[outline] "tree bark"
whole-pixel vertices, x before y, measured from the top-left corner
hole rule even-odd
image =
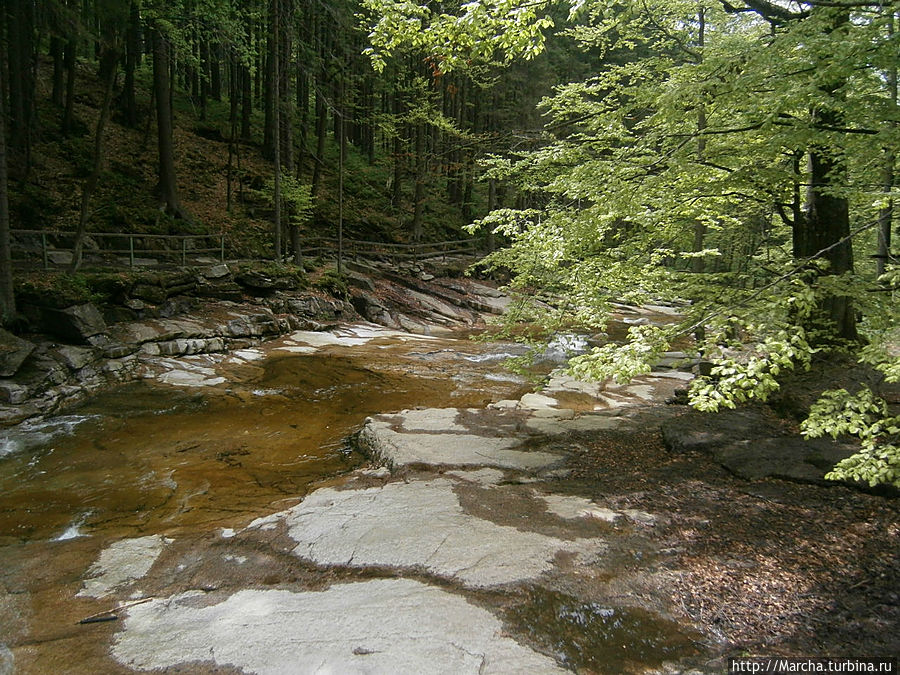
[[[53,63],[52,82],[51,101],[56,106],[62,106],[64,102],[63,96],[64,84],[64,65],[63,61],[64,49],[64,42],[59,36],[55,35],[51,37],[50,50],[50,54]]]
[[[271,50],[269,54],[269,61],[271,69],[271,91],[272,123],[273,131],[280,129],[280,98],[279,94],[280,76],[279,50],[278,46],[279,26],[279,10],[277,0],[272,0],[270,7],[274,9],[272,16],[273,22]],[[281,190],[281,145],[277,137],[273,143],[272,151],[274,155],[274,240],[275,262],[281,262],[282,256]]]
[[[64,58],[64,62],[66,70],[66,95],[65,106],[61,127],[62,135],[67,136],[71,133],[74,115],[75,77],[77,42],[74,37],[70,38],[65,47]]]
[[[126,124],[132,128],[136,127],[138,120],[135,84],[135,72],[141,56],[140,23],[140,16],[138,4],[132,0],[129,12],[129,22],[126,34],[126,41],[125,72],[122,95],[122,105]]]
[[[847,198],[838,194],[846,181],[847,168],[840,149],[822,143],[809,147],[808,162],[809,181],[806,198],[806,213],[794,225],[793,251],[796,257],[821,259],[829,262],[825,275],[837,275],[853,271],[853,257],[849,218],[849,204]],[[822,309],[834,324],[835,336],[851,340],[857,339],[856,314],[851,298],[844,296],[829,296],[822,301]],[[812,120],[825,128],[842,128],[845,122],[836,107],[822,107],[812,112]],[[823,92],[836,98],[844,82],[830,82],[820,86]],[[831,30],[835,30],[849,20],[849,15],[843,12],[835,16]]]
[[[116,77],[119,52],[113,48],[106,48],[101,54],[101,70],[104,74],[104,92],[95,133],[93,165],[91,173],[85,181],[83,186],[79,222],[77,227],[70,271],[77,272],[82,262],[82,254],[88,219],[90,200],[98,185],[104,157],[103,145],[105,128],[108,120],[112,101],[113,90]]]
[[[421,242],[423,235],[423,230],[425,194],[425,175],[426,171],[425,152],[425,141],[426,129],[421,123],[416,126],[415,155],[416,173],[414,193],[414,212],[412,224],[412,238],[414,242]]]
[[[12,273],[12,265],[10,241],[10,223],[8,197],[8,181],[6,141],[5,115],[0,110],[0,324],[7,324],[14,318],[16,311],[14,288]],[[0,66],[0,92],[3,92],[3,68]],[[0,61],[3,60],[4,47],[0,44]]]
[[[316,133],[317,141],[314,166],[311,184],[312,196],[317,195],[320,189],[324,162],[324,156],[327,127],[327,109],[324,98],[317,90],[316,95]]]
[[[697,162],[704,161],[706,145],[703,133],[707,127],[706,107],[701,103],[697,112]],[[694,221],[693,232],[693,252],[697,253],[703,250],[706,233],[706,223],[698,219]],[[705,42],[705,12],[702,7],[698,13],[699,30],[698,41],[698,47],[700,55],[699,61],[702,61],[702,52]],[[705,260],[700,257],[696,257],[691,260],[692,273],[699,273],[705,272]]]
[[[879,277],[885,273],[887,262],[890,256],[894,211],[894,200],[889,196],[884,206],[879,212],[878,237],[876,255],[876,277]],[[886,148],[884,154],[884,168],[882,178],[882,191],[888,195],[892,192],[895,180],[894,169],[896,161],[896,152],[894,148]],[[888,99],[896,106],[898,102],[898,69],[896,63],[886,75]],[[894,15],[892,11],[888,24],[888,37],[893,38],[895,33],[894,26]]]
[[[169,74],[170,64],[169,50],[170,46],[168,41],[158,28],[153,28],[153,77],[156,107],[158,139],[160,208],[170,215],[187,219],[178,198],[174,160],[173,123],[170,103],[171,87]]]
[[[809,155],[810,185],[807,194],[807,212],[800,222],[806,230],[803,240],[805,250],[801,250],[802,257],[813,257],[825,259],[829,264],[826,274],[839,275],[853,270],[852,244],[850,239],[849,212],[848,200],[831,192],[835,187],[840,185],[845,174],[845,169],[840,160],[835,158],[830,150],[814,148]],[[823,308],[835,324],[837,335],[852,340],[857,337],[855,312],[850,297],[833,296],[825,299]]]
[[[241,64],[240,69],[241,95],[241,129],[240,136],[242,140],[247,141],[251,140],[252,93],[250,69],[247,65]]]

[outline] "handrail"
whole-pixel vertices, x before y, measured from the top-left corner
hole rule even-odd
[[[151,254],[159,256],[180,254],[182,265],[186,264],[189,241],[216,239],[215,247],[190,248],[191,254],[217,253],[220,261],[225,261],[225,234],[168,234],[87,232],[87,236],[95,240],[107,239],[128,240],[127,248],[103,248],[100,252],[112,255],[128,255],[128,265],[133,267],[139,254]],[[375,255],[387,255],[394,259],[410,259],[419,260],[430,257],[469,253],[474,254],[477,250],[477,242],[475,238],[413,243],[393,242],[381,242],[343,238],[344,247],[356,253]],[[75,248],[51,246],[48,238],[74,238],[77,234],[71,231],[23,229],[11,229],[11,235],[39,236],[44,269],[50,268],[50,252],[71,251]],[[314,237],[307,240],[302,247],[303,254],[309,254],[333,251],[339,242],[336,237]],[[178,250],[161,250],[137,247],[135,240],[147,241],[182,242]],[[13,239],[12,243],[15,250],[24,249]]]
[[[182,265],[186,264],[188,249],[187,244],[189,240],[217,240],[215,247],[191,247],[190,253],[217,253],[220,261],[225,260],[225,234],[196,234],[168,235],[148,233],[123,233],[89,232],[85,234],[93,239],[128,239],[128,248],[107,248],[101,249],[103,253],[114,255],[119,254],[128,254],[129,266],[134,267],[137,254],[173,255],[180,254]],[[38,235],[41,239],[41,251],[44,269],[49,269],[50,265],[49,255],[50,251],[73,251],[75,246],[68,248],[49,247],[48,237],[75,238],[77,233],[71,231],[51,230],[11,229],[11,235]],[[135,239],[142,240],[181,241],[180,249],[161,251],[156,249],[140,248],[135,246]],[[22,250],[12,240],[12,248]]]

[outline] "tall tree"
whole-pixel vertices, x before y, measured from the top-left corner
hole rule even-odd
[[[119,26],[127,22],[127,8],[123,8],[116,0],[105,0],[101,17],[100,41],[100,75],[103,86],[103,91],[95,133],[92,170],[83,183],[79,219],[76,232],[71,268],[73,272],[78,270],[82,262],[82,251],[87,229],[91,199],[97,188],[104,161],[104,137],[111,109],[114,89],[122,48],[120,37]]]
[[[8,193],[8,181],[6,139],[6,117],[2,105],[0,105],[0,325],[8,323],[16,315],[16,308],[12,270],[12,263],[10,243],[10,223]],[[0,65],[0,92],[4,91],[4,69]],[[0,40],[0,64],[5,59],[5,49]]]
[[[181,205],[178,194],[174,158],[173,122],[171,105],[170,58],[171,45],[164,27],[159,21],[151,27],[151,33],[153,56],[153,73],[154,95],[156,106],[158,157],[158,188],[161,210],[170,215],[187,219],[187,214]]]

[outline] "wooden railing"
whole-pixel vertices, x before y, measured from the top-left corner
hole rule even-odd
[[[131,234],[90,232],[86,236],[98,244],[98,248],[85,249],[84,256],[97,255],[127,258],[129,266],[134,266],[140,256],[147,255],[157,258],[180,260],[182,265],[187,264],[188,256],[215,254],[221,262],[225,260],[225,234],[187,235],[167,235],[135,233]],[[72,254],[75,242],[75,233],[58,231],[13,229],[11,243],[13,252],[23,251],[35,253],[36,246],[23,245],[21,238],[30,239],[39,243],[39,249],[44,268],[48,269],[51,265],[52,253]],[[160,242],[162,246],[150,247],[151,242]],[[107,260],[103,261],[113,264],[123,261]],[[111,245],[100,245],[111,241]]]
[[[457,254],[475,255],[478,251],[477,240],[473,238],[467,239],[432,242],[408,243],[399,243],[379,242],[344,238],[342,243],[343,253],[347,255],[362,255],[372,257],[382,256],[397,260],[405,259],[418,260]],[[308,241],[302,248],[304,255],[316,255],[324,252],[333,253],[337,251],[339,246],[338,238],[317,238]]]
[[[129,234],[91,232],[86,235],[98,246],[84,250],[84,257],[100,256],[103,264],[112,266],[126,264],[131,267],[142,262],[141,257],[146,255],[156,261],[160,259],[187,265],[189,257],[214,254],[221,261],[225,261],[225,234],[189,235],[168,235],[133,233]],[[335,254],[340,247],[345,256],[385,257],[394,261],[407,260],[420,260],[458,254],[474,255],[478,252],[477,240],[473,238],[435,242],[405,243],[378,242],[345,238],[339,243],[337,238],[316,237],[305,241],[302,250],[304,256]],[[45,230],[13,229],[11,245],[14,253],[39,255],[45,269],[55,266],[65,266],[70,263],[75,241],[75,233]]]

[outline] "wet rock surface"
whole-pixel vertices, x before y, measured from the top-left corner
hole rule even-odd
[[[455,290],[442,292],[444,279],[432,276],[430,284],[420,280],[416,290],[396,281],[393,265],[360,266],[367,274],[355,272],[350,297],[332,297],[323,292],[298,289],[298,277],[285,272],[221,263],[203,267],[145,273],[134,283],[117,280],[120,304],[100,310],[90,302],[68,307],[29,305],[24,308],[35,326],[42,326],[47,334],[30,336],[30,342],[9,334],[0,353],[0,425],[17,423],[35,415],[49,414],[122,382],[148,377],[167,366],[182,371],[168,376],[170,383],[185,386],[219,384],[204,370],[216,362],[215,355],[256,345],[301,329],[322,330],[337,323],[364,319],[393,329],[432,334],[484,325],[481,296],[497,300],[498,292],[489,286],[469,280],[447,281]],[[167,357],[198,356],[182,368]],[[27,300],[37,304],[41,297]]]
[[[737,623],[725,605],[714,612],[693,593],[717,574],[720,588],[733,576],[749,584],[733,587],[735,603],[775,575],[750,553],[736,560],[725,547],[709,558],[697,541],[733,508],[765,530],[756,546],[775,539],[785,526],[758,519],[762,510],[785,498],[777,485],[750,486],[763,497],[713,487],[716,469],[699,469],[684,457],[724,439],[714,428],[683,436],[681,453],[636,453],[664,420],[678,421],[681,408],[663,405],[691,374],[664,368],[622,386],[583,383],[554,371],[542,392],[495,396],[486,391],[503,377],[478,368],[497,359],[491,352],[469,354],[434,337],[362,323],[322,331],[299,325],[270,308],[249,311],[226,304],[207,320],[151,318],[110,335],[113,340],[142,346],[124,358],[146,382],[171,386],[185,427],[174,436],[158,432],[156,424],[114,425],[95,449],[98,461],[133,464],[138,445],[161,455],[141,456],[140,487],[116,513],[84,511],[59,534],[15,541],[6,531],[0,607],[0,630],[0,664],[8,661],[23,672],[125,672],[157,670],[198,673],[600,672],[721,673],[726,650],[741,646],[718,631],[720,616]],[[376,383],[369,402],[384,411],[388,394],[405,385],[398,373],[460,383],[454,407],[435,407],[425,385],[396,411],[369,415],[355,441],[365,460],[323,432],[311,445],[339,447],[330,473],[300,479],[304,435],[314,416],[326,428],[364,383]],[[94,369],[98,379],[111,367],[96,347],[36,350],[61,373]],[[273,439],[284,448],[281,463],[255,459],[258,446]],[[791,621],[806,608],[825,609],[819,594],[798,595],[798,610],[780,615]],[[732,436],[751,432],[762,420],[750,416],[732,423]],[[114,436],[135,434],[128,452],[115,451]],[[209,428],[189,428],[200,412],[213,413]],[[65,472],[88,477],[89,467],[65,463]],[[99,509],[109,485],[88,499]],[[71,425],[93,424],[89,409]],[[84,617],[116,619],[79,625]],[[27,578],[28,591],[12,593]]]
[[[509,400],[494,408],[423,408],[369,417],[356,442],[376,466],[356,471],[335,485],[316,489],[294,506],[255,520],[240,529],[223,530],[217,541],[185,549],[176,541],[139,586],[156,599],[127,610],[110,652],[121,664],[141,669],[176,667],[234,667],[256,672],[562,672],[579,663],[539,649],[523,627],[509,631],[525,610],[507,616],[505,594],[578,588],[585,615],[597,611],[597,626],[612,617],[632,617],[627,638],[644,644],[648,633],[654,646],[637,658],[625,644],[625,661],[609,661],[616,671],[638,672],[670,661],[686,669],[696,653],[690,630],[651,610],[642,615],[605,597],[604,586],[590,581],[600,574],[618,575],[620,547],[633,545],[664,516],[633,509],[618,510],[583,496],[559,493],[554,486],[567,475],[566,461],[583,433],[632,424],[627,413],[653,396],[668,396],[673,383],[655,376],[618,395],[614,409],[599,398],[590,407],[582,392],[557,385],[556,395]],[[341,334],[296,333],[279,344],[279,350],[352,348],[377,338],[381,331],[352,327]],[[280,589],[258,588],[240,575],[258,565],[263,550],[269,560],[263,568]],[[277,644],[270,639],[276,625],[293,625],[298,614],[304,616],[303,629],[280,631]],[[207,592],[181,588],[184,578],[206,579]],[[565,394],[580,394],[578,409],[559,407]],[[284,555],[304,571],[289,574],[284,562],[272,564]],[[189,556],[197,562],[182,572],[170,565]],[[531,426],[534,419],[555,421],[553,428]]]
[[[24,622],[35,648],[23,648],[15,636],[2,637],[25,672],[46,667],[59,657],[58,645],[78,643],[84,672],[123,672],[158,669],[197,672],[564,672],[579,667],[577,640],[617,640],[614,625],[627,625],[642,653],[627,648],[610,662],[617,671],[637,672],[670,664],[693,669],[697,653],[690,628],[672,620],[665,606],[633,610],[646,604],[634,597],[623,602],[633,572],[622,567],[622,550],[648,547],[644,532],[666,518],[633,506],[623,509],[574,490],[566,478],[583,437],[632,425],[631,414],[654,396],[667,397],[677,382],[656,375],[617,395],[615,406],[584,394],[585,384],[559,383],[549,395],[494,399],[494,407],[475,407],[466,397],[454,408],[409,408],[370,417],[359,437],[370,435],[371,447],[393,446],[393,454],[371,450],[370,465],[331,479],[302,498],[270,499],[266,515],[220,527],[201,524],[227,518],[204,516],[205,504],[236,476],[221,485],[212,473],[152,472],[158,514],[151,522],[125,513],[116,518],[139,526],[139,533],[94,541],[84,535],[97,521],[89,513],[46,546],[65,547],[79,573],[64,584],[66,628],[51,620],[58,635],[49,642],[21,607],[0,612]],[[225,353],[156,357],[144,375],[191,392],[202,386],[213,396],[275,402],[299,392],[310,398],[334,396],[334,386],[353,389],[355,379],[375,381],[393,371],[430,373],[460,380],[460,387],[485,387],[484,369],[498,360],[449,350],[439,338],[359,324],[328,331],[295,331],[270,342]],[[529,621],[527,605],[538,595],[560,612],[582,612],[593,628],[587,637],[565,619],[549,635]],[[227,432],[215,440],[213,461],[225,472],[245,472],[259,480],[261,468],[250,468],[253,442],[227,443]],[[348,369],[331,382],[311,380],[303,358],[338,363],[366,349],[370,371]],[[202,449],[186,439],[175,443],[165,464],[176,467]],[[36,567],[25,549],[15,548],[8,576]],[[118,607],[113,621],[79,627],[78,619]],[[78,642],[85,629],[100,637],[93,648]],[[188,335],[193,326],[165,324],[169,339],[176,328]],[[196,512],[200,527],[181,525]],[[471,363],[472,373],[462,375],[459,362]],[[617,578],[615,593],[606,583]]]

